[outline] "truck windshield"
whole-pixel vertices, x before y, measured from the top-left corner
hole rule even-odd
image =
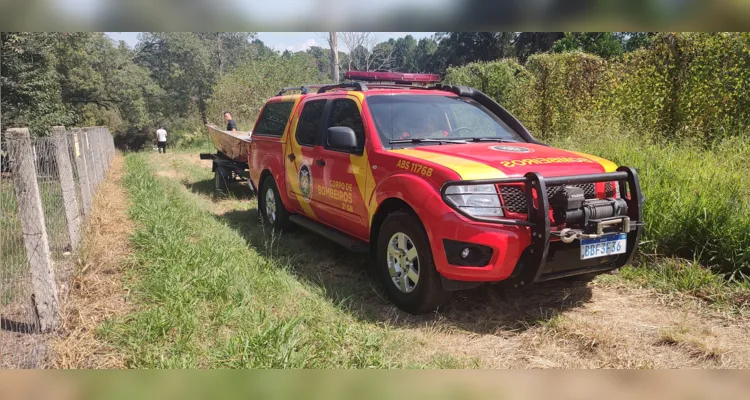
[[[367,103],[380,138],[384,146],[434,145],[475,141],[524,141],[521,137],[497,116],[475,101],[467,98],[432,95],[395,95],[375,95],[367,97]]]

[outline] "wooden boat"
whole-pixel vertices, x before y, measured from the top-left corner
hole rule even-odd
[[[207,125],[209,131],[209,135],[212,142],[217,151],[221,153],[231,160],[241,162],[247,162],[249,148],[249,144],[251,139],[251,132],[233,132],[221,130],[221,129],[214,125]]]

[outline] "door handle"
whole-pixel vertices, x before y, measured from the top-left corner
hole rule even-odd
[[[293,154],[290,154],[287,156],[290,161],[294,161],[296,158],[297,157]]]
[[[326,165],[325,160],[321,159],[319,159],[315,161],[316,164],[320,166],[324,166]]]

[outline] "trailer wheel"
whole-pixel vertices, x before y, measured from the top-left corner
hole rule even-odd
[[[280,231],[287,228],[289,223],[289,215],[282,202],[276,185],[272,176],[268,176],[262,183],[258,199],[258,205],[259,211],[264,223],[276,230]]]
[[[228,189],[226,173],[224,169],[221,166],[217,165],[215,167],[214,186],[215,184],[214,191],[214,195],[217,197],[226,197],[228,193]]]
[[[428,238],[421,222],[417,216],[409,212],[397,211],[387,216],[382,225],[377,240],[377,272],[380,276],[391,301],[399,308],[412,314],[416,314],[433,311],[446,302],[450,298],[450,293],[444,290],[441,284],[440,275],[436,270]]]

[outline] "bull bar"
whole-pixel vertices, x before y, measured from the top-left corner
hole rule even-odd
[[[581,274],[603,272],[619,268],[631,262],[636,251],[642,231],[643,222],[642,217],[644,199],[636,171],[630,167],[619,167],[616,172],[593,174],[551,177],[547,178],[536,172],[529,172],[522,177],[478,180],[458,180],[445,182],[440,190],[443,201],[458,213],[471,220],[495,224],[529,227],[531,234],[531,244],[525,250],[508,280],[514,287]],[[547,193],[547,186],[569,185],[605,182],[618,182],[620,196],[628,206],[627,217],[621,218],[623,229],[627,235],[627,252],[619,255],[612,263],[552,273],[545,270],[550,249],[551,235],[550,205]],[[517,184],[524,183],[527,208],[527,219],[487,218],[473,216],[448,200],[446,192],[451,186],[492,185]],[[601,235],[602,226],[613,225],[612,218],[596,228]],[[533,190],[538,194],[535,206]]]

